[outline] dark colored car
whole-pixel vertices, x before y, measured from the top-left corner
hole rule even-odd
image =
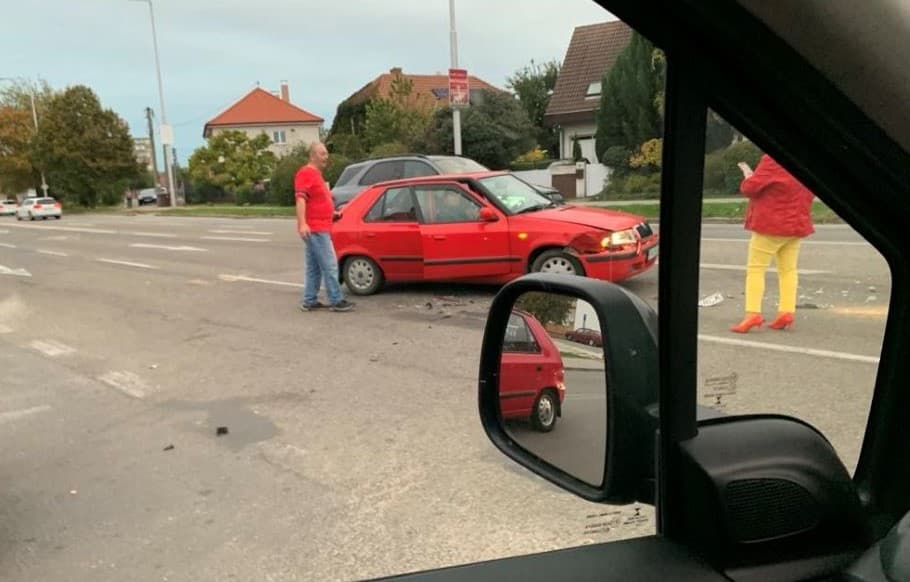
[[[579,328],[572,331],[567,332],[565,336],[567,340],[592,346],[603,346],[602,334],[596,330],[588,328]]]
[[[411,154],[377,158],[356,162],[346,167],[333,187],[332,192],[336,208],[348,203],[358,194],[370,186],[381,182],[426,176],[443,175],[468,174],[489,171],[488,168],[471,159],[458,156]],[[533,188],[557,204],[564,204],[564,198],[558,190],[549,186],[529,184]]]

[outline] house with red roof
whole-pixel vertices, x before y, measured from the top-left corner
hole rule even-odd
[[[262,134],[268,135],[273,141],[269,149],[279,157],[290,153],[293,148],[300,144],[309,144],[320,139],[324,119],[291,103],[289,87],[286,81],[281,82],[280,91],[276,94],[257,87],[204,125],[203,137],[208,138],[224,131],[242,131],[252,138]]]

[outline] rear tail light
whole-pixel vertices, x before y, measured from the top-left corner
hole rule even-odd
[[[61,203],[58,202],[54,204],[55,208],[59,208],[58,209],[62,208],[62,207]]]
[[[32,207],[35,209],[42,209],[42,205],[38,204],[36,204]]]

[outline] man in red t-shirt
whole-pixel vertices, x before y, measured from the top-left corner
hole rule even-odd
[[[327,165],[329,155],[325,145],[319,141],[310,146],[308,164],[301,167],[295,175],[294,184],[298,232],[305,245],[305,283],[300,308],[302,312],[327,307],[318,301],[319,286],[324,280],[331,311],[339,312],[351,311],[354,307],[353,303],[345,300],[340,287],[337,259],[331,237],[331,229],[335,211],[332,196],[323,177],[322,172]]]

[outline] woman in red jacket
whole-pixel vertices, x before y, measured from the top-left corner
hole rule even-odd
[[[746,315],[740,323],[731,327],[731,332],[746,333],[754,327],[760,327],[764,322],[761,312],[765,285],[765,273],[772,260],[776,262],[778,272],[780,298],[777,318],[768,325],[773,329],[781,330],[793,327],[798,283],[797,264],[801,239],[814,233],[810,210],[815,196],[794,177],[768,155],[763,155],[754,173],[745,162],[739,164],[745,178],[739,189],[749,200],[745,221],[745,228],[753,232],[749,247],[746,283]]]

